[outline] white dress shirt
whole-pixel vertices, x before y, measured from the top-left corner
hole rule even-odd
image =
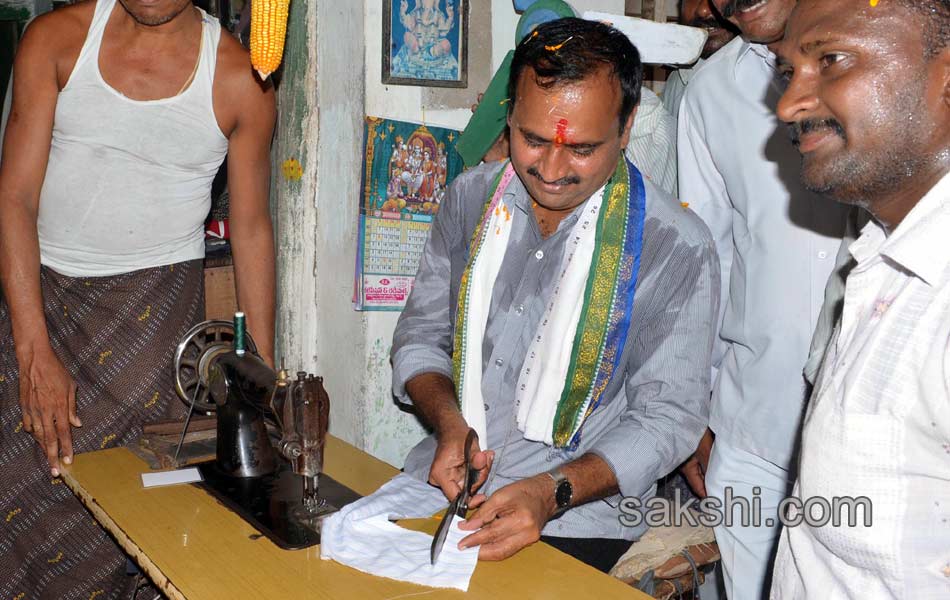
[[[872,502],[873,527],[796,527],[783,531],[773,582],[773,596],[778,599],[819,598],[869,598],[950,599],[950,234],[950,178],[948,174],[923,198],[890,236],[875,222],[869,223],[849,249],[857,263],[847,279],[842,318],[826,355],[804,424],[799,479],[794,493],[798,498],[864,496]]]
[[[707,61],[701,58],[690,67],[683,67],[670,72],[663,89],[662,100],[664,107],[674,120],[678,120],[679,113],[682,97],[689,82],[693,75]]]
[[[720,439],[786,469],[790,463],[804,405],[806,385],[802,372],[846,221],[847,209],[805,190],[799,180],[801,158],[773,111],[782,92],[775,76],[774,57],[765,47],[736,38],[711,57],[693,76],[682,100],[678,131],[680,198],[704,219],[716,240],[723,280],[722,321],[713,363],[717,371],[709,424]]]
[[[641,98],[637,111],[626,151],[627,156],[637,166],[641,173],[659,187],[675,197],[677,193],[677,173],[676,122],[664,107],[661,98],[648,88],[642,87]]]

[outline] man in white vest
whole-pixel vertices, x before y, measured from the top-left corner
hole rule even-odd
[[[186,0],[99,0],[65,7],[33,20],[21,40],[14,67],[12,109],[6,128],[0,172],[0,384],[0,512],[8,517],[0,530],[0,596],[40,598],[117,598],[129,595],[124,556],[58,478],[62,465],[71,463],[74,453],[134,442],[144,422],[182,417],[185,408],[175,395],[171,365],[175,345],[193,324],[203,319],[204,221],[209,209],[211,181],[227,154],[231,233],[239,302],[264,358],[273,359],[274,249],[268,208],[269,148],[275,117],[273,89],[254,77],[246,51],[209,16]]]

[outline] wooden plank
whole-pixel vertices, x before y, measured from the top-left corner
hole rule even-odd
[[[204,272],[205,292],[205,318],[209,320],[216,319],[231,320],[238,307],[234,277],[233,266],[205,268]]]
[[[367,575],[333,562],[320,560],[318,547],[295,551],[282,550],[200,488],[190,485],[143,489],[139,476],[148,466],[123,447],[77,455],[73,464],[64,468],[63,480],[169,598],[196,600],[259,598],[381,598],[436,593],[439,598],[499,599],[514,598],[561,598],[584,599],[621,598],[644,599],[648,596],[544,544],[535,544],[504,562],[479,562],[467,593],[429,588]],[[331,436],[327,439],[326,473],[363,495],[371,492],[397,473],[396,469]],[[433,531],[435,520],[413,520],[411,528]]]

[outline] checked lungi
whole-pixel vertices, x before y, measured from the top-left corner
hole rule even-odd
[[[113,276],[89,278],[66,277],[43,266],[41,282],[46,320],[53,349],[77,384],[77,412],[84,426],[71,429],[75,454],[135,443],[144,423],[183,417],[188,409],[175,393],[173,363],[176,345],[190,328],[204,318],[203,265],[201,259]],[[113,540],[96,522],[59,478],[53,479],[42,448],[23,428],[19,402],[18,371],[8,306],[0,297],[0,598],[102,600],[128,597],[135,578],[125,575],[126,557]]]

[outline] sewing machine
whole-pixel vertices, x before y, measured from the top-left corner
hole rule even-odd
[[[176,463],[187,433],[191,415],[197,412],[216,415],[215,460],[196,464],[204,479],[201,485],[283,548],[294,549],[307,547],[319,543],[320,520],[360,496],[321,473],[329,416],[329,399],[320,377],[300,371],[292,379],[283,368],[276,373],[257,354],[253,339],[243,331],[243,314],[239,313],[235,321],[206,321],[193,327],[178,345],[175,356],[176,390],[183,401],[189,404],[189,412],[175,454]]]

